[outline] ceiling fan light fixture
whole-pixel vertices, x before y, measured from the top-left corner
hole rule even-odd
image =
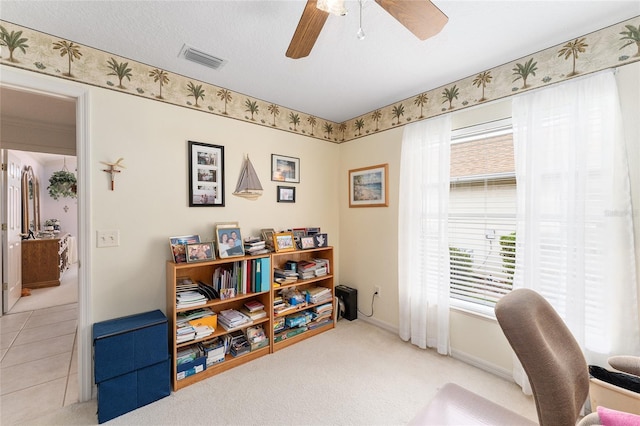
[[[344,5],[344,0],[317,0],[317,4],[316,7],[321,10],[334,15],[339,16],[343,16],[347,14],[347,10]]]

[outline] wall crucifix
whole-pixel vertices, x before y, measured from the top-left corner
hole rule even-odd
[[[115,178],[115,174],[120,172],[122,171],[117,169],[120,168],[124,168],[126,167],[120,163],[124,160],[123,158],[119,158],[115,163],[103,162],[100,163],[107,165],[110,168],[102,170],[110,174],[111,182],[111,188],[112,192],[114,190]]]

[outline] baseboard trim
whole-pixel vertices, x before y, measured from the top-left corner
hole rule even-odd
[[[376,326],[392,333],[397,334],[399,333],[398,328],[390,324],[372,317],[368,317],[359,313],[358,314],[358,319]]]
[[[494,364],[487,362],[487,361],[459,350],[453,349],[452,348],[451,353],[452,357],[461,361],[465,363],[476,367],[482,370],[500,377],[512,382],[514,382],[512,372],[504,368]]]
[[[451,348],[451,356],[465,363],[476,367],[482,370],[495,375],[509,381],[514,382],[513,376],[511,371],[470,354],[462,351]],[[398,328],[390,324],[372,317],[367,317],[359,313],[358,315],[358,319],[376,326],[398,335]]]

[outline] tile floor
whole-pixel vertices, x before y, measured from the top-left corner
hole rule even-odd
[[[73,303],[54,307],[5,315],[0,318],[0,423],[4,426],[23,424],[35,418],[62,407],[78,402],[77,349],[76,340],[77,332],[77,303]]]

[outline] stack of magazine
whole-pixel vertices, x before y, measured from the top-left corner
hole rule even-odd
[[[222,327],[226,330],[230,330],[246,325],[253,324],[251,318],[239,311],[232,309],[228,309],[220,312],[218,316],[218,321]]]

